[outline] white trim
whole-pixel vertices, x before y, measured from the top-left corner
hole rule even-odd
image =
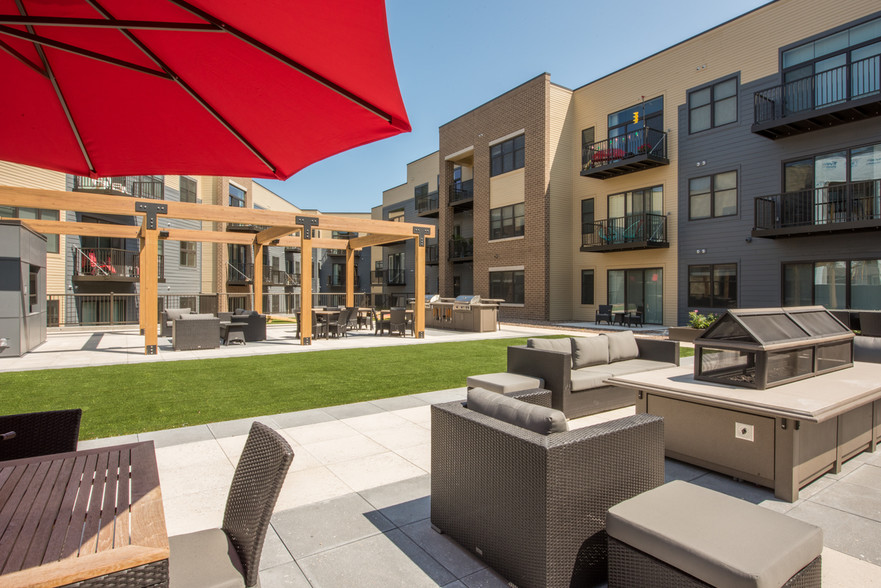
[[[248,188],[232,180],[229,180],[228,183],[237,187],[247,193],[248,192]]]
[[[445,161],[449,161],[453,159],[459,158],[461,156],[474,151],[474,145],[470,146],[448,155],[444,157]]]
[[[525,128],[500,138],[496,139],[492,141],[487,144],[491,147],[495,145],[518,136],[525,134]]]
[[[488,272],[511,271],[521,271],[521,270],[525,271],[525,266],[522,265],[518,266],[510,266],[492,267],[488,268]]]
[[[508,241],[521,240],[525,238],[525,235],[519,235],[521,236],[516,236],[507,238],[495,239],[490,239],[489,238],[488,243],[497,243],[504,242]]]

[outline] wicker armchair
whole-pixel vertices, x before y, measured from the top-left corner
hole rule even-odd
[[[0,461],[25,458],[56,453],[75,451],[77,447],[79,430],[82,413],[81,409],[64,410],[6,415],[0,416]]]
[[[184,350],[211,349],[220,347],[220,319],[208,314],[188,314],[173,321],[172,334],[172,343],[175,351]]]
[[[261,341],[266,340],[266,315],[260,314],[255,311],[249,311],[237,309],[231,317],[231,321],[247,323],[244,329],[245,340],[248,342],[255,341]]]
[[[605,321],[611,325],[613,320],[612,305],[599,305],[598,309],[595,313],[595,324],[599,325],[603,321]]]
[[[172,588],[226,586],[250,587],[257,585],[259,563],[264,541],[274,507],[294,455],[290,446],[279,434],[261,423],[254,422],[235,471],[227,501],[222,527],[218,529],[211,529],[169,537],[169,584]]]
[[[607,572],[605,517],[609,507],[664,483],[664,439],[662,418],[643,414],[571,431],[542,435],[471,411],[460,402],[432,405],[431,480],[431,523],[436,530],[447,534],[472,553],[477,553],[491,567],[520,588],[588,586],[604,582]],[[530,403],[549,405],[550,392],[542,391],[538,400],[532,392]]]
[[[176,308],[172,309],[166,309],[162,311],[160,321],[160,336],[167,337],[172,337],[172,333],[173,321],[179,318],[184,314],[193,314],[193,310],[189,308]]]

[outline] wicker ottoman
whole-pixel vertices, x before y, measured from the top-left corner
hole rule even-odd
[[[822,531],[817,527],[738,499],[682,481],[675,481],[643,493],[610,508],[606,518],[609,547],[609,586],[721,586],[740,587],[821,586]]]
[[[541,378],[526,376],[514,373],[501,372],[466,377],[466,381],[468,389],[477,388],[483,388],[500,394],[543,388],[545,382]]]

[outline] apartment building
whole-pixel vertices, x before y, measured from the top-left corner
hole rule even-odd
[[[438,151],[406,164],[406,182],[384,191],[382,204],[372,209],[372,219],[436,225],[439,210],[438,187]],[[415,242],[411,239],[372,248],[374,260],[371,276],[371,293],[379,306],[402,306],[415,295]],[[426,239],[425,293],[436,295],[439,291],[438,269],[439,258],[438,237]]]
[[[733,307],[823,304],[831,308],[877,309],[881,304],[881,243],[878,239],[881,171],[881,15],[875,2],[860,0],[831,4],[813,0],[777,0],[572,91],[553,83],[545,73],[439,127],[439,292],[445,296],[473,293],[506,300],[502,310],[504,318],[593,321],[598,305],[642,311],[647,324],[684,324],[689,309],[716,312]]]

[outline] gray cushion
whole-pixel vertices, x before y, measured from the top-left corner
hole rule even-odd
[[[166,317],[168,321],[172,321],[179,318],[183,315],[188,315],[192,313],[192,310],[189,308],[179,308],[177,309],[165,309]]]
[[[220,529],[210,529],[191,533],[169,537],[169,585],[177,587],[195,586],[217,588],[241,588],[245,587],[244,569],[234,548],[225,532]]]
[[[853,357],[854,361],[881,363],[881,337],[855,336],[854,341]]]
[[[534,405],[481,388],[473,388],[467,392],[467,405],[468,409],[497,419],[504,422],[530,430],[537,433],[546,435],[551,433],[567,431],[568,425],[564,413],[550,408]]]
[[[822,530],[815,526],[730,496],[681,481],[673,481],[609,508],[606,521],[608,535],[714,586],[749,587],[779,587],[819,555],[823,547]]]
[[[606,333],[599,335],[607,338],[609,343],[609,361],[612,362],[637,358],[639,355],[639,350],[634,336],[632,331],[622,331],[624,332]]]
[[[601,368],[614,376],[623,375],[666,368],[675,367],[672,363],[649,360],[641,359],[632,359],[608,364]]]
[[[548,350],[562,352],[569,354],[572,354],[572,344],[569,338],[547,339],[539,339],[529,338],[527,341],[527,347],[543,350]]]
[[[499,393],[505,393],[535,389],[543,387],[543,379],[519,374],[504,372],[497,373],[485,374],[467,377],[466,381],[468,388],[484,388]]]
[[[185,314],[178,318],[181,320],[204,320],[209,319],[220,320],[212,314]]]
[[[597,366],[593,368],[584,368],[571,371],[571,391],[576,392],[599,387],[604,385],[604,381],[612,376],[611,372],[605,371],[606,366]]]
[[[609,342],[607,337],[595,336],[593,337],[577,337],[571,339],[573,369],[605,364],[609,364]]]

